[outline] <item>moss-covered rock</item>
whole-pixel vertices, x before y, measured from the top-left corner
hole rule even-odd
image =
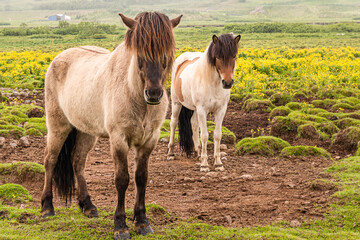
[[[345,109],[354,109],[354,107],[353,106],[349,104],[344,102],[342,102],[334,104],[331,108],[331,111],[337,112],[335,111],[341,111]]]
[[[332,122],[328,122],[326,123],[321,123],[315,124],[316,129],[330,136],[333,136],[331,135],[335,134],[341,130]]]
[[[311,146],[291,146],[283,149],[282,150],[280,154],[281,157],[285,157],[298,156],[296,157],[302,156],[307,157],[322,156],[328,158],[331,156],[329,152],[322,148]]]
[[[313,123],[307,123],[309,124],[304,124],[299,126],[297,132],[298,130],[298,137],[309,139],[321,139],[321,134],[318,132]]]
[[[303,112],[299,111],[292,111],[288,116],[289,118],[302,120],[307,121],[309,121],[319,123],[325,123],[331,121],[326,118],[311,114],[307,114]]]
[[[32,179],[36,178],[38,176],[43,176],[43,175],[45,171],[44,166],[36,163],[28,162],[15,162],[11,163],[0,163],[0,175],[13,175],[17,176],[20,181],[24,181],[24,180],[29,178]]]
[[[315,107],[320,108],[329,108],[338,102],[336,101],[338,100],[332,99],[326,99],[320,100],[319,99],[311,101],[311,105],[312,103]]]
[[[341,146],[344,149],[351,151],[355,151],[358,146],[358,144],[360,140],[360,128],[356,127],[349,127],[347,128],[342,130],[337,133],[335,138],[333,142],[333,144]]]
[[[291,118],[288,116],[285,117],[279,116],[275,117],[274,117],[270,124],[271,128],[270,133],[275,136],[280,136],[283,134],[287,134],[290,132],[297,132],[298,127],[301,125],[309,123],[309,121],[298,119]]]
[[[291,109],[292,110],[298,110],[302,109],[302,104],[298,102],[290,102],[285,105],[285,106]]]
[[[10,184],[4,184],[0,186],[0,199],[1,199],[6,202],[9,201],[20,203],[23,202],[31,201],[33,200],[27,189],[20,185],[16,184],[8,183]]]
[[[274,108],[270,113],[269,117],[271,118],[269,119],[272,119],[277,116],[287,116],[292,110],[289,108],[285,106],[281,106]]]
[[[233,101],[238,102],[242,101],[245,97],[246,96],[238,93],[232,93],[230,96],[230,100]]]
[[[286,105],[287,103],[291,102],[293,98],[292,97],[289,93],[285,92],[276,92],[278,93],[274,93],[270,98],[271,102],[275,105],[278,106],[282,105]]]
[[[271,136],[260,136],[262,137],[250,138],[245,138],[238,142],[235,147],[236,147],[236,154],[240,155],[247,154],[257,154],[267,156],[273,156],[277,154],[284,148],[290,146],[290,144],[282,139]]]
[[[352,118],[342,118],[344,119],[340,119],[335,122],[337,126],[341,129],[343,129],[353,126],[355,127],[360,126],[360,120],[359,120]]]
[[[264,112],[269,112],[275,107],[271,102],[270,100],[266,99],[255,99],[251,98],[253,99],[249,99],[244,102],[243,108],[245,108],[247,112],[255,111],[258,110]]]
[[[351,118],[355,119],[360,120],[360,112],[358,111],[354,112],[348,113],[338,113],[337,116],[339,119],[347,118]]]

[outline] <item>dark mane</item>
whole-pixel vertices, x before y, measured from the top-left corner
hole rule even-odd
[[[143,58],[147,60],[151,59],[152,60],[161,61],[166,58],[167,60],[171,60],[174,58],[175,46],[175,42],[173,34],[172,25],[168,17],[162,13],[154,12],[144,12],[139,14],[134,18],[138,23],[136,25],[134,30],[128,29],[125,35],[125,41],[126,47],[132,50],[137,52],[138,56]]]
[[[227,64],[232,58],[236,57],[238,50],[238,45],[236,41],[234,40],[234,36],[230,34],[224,34],[220,36],[219,36],[216,44],[212,41],[208,49],[208,53],[207,54],[209,63],[214,66],[215,66],[215,64],[216,58],[223,59],[224,63]]]

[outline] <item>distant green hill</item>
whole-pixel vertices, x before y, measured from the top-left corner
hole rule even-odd
[[[360,5],[358,0],[275,0],[271,1],[259,0],[229,0],[225,1],[215,0],[185,0],[181,1],[175,0],[101,0],[14,0],[10,1],[0,0],[0,23],[9,23],[13,26],[25,22],[30,25],[48,25],[47,16],[59,13],[65,13],[72,17],[72,22],[91,21],[121,24],[116,13],[121,12],[133,16],[142,11],[158,11],[163,12],[172,17],[180,14],[184,14],[183,24],[210,25],[241,22],[326,22],[353,21],[360,21]]]

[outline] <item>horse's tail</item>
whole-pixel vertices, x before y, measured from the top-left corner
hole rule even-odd
[[[71,198],[75,191],[75,185],[74,172],[71,158],[71,154],[73,150],[76,143],[77,130],[74,128],[70,133],[67,138],[63,145],[58,157],[58,160],[54,169],[54,178],[55,186],[59,195],[64,198],[67,204],[68,198],[71,203]]]
[[[182,106],[179,117],[179,125],[178,123],[179,129],[179,138],[180,146],[185,153],[186,153],[187,157],[190,157],[191,154],[194,150],[194,144],[192,136],[193,136],[192,128],[191,123],[191,118],[194,112],[194,111]]]

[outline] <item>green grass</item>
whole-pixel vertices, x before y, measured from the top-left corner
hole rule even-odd
[[[288,146],[290,147],[286,147],[281,150],[280,156],[286,158],[293,156],[299,157],[300,156],[309,157],[322,156],[326,158],[330,158],[331,156],[331,154],[324,149],[319,147],[309,146]]]
[[[11,183],[6,184],[0,185],[0,200],[6,201],[10,201],[17,202],[17,203],[31,201],[33,200],[27,189],[20,185]]]
[[[286,141],[282,140],[282,139],[271,136],[260,136],[262,137],[250,138],[245,138],[238,142],[235,147],[236,149],[236,153],[241,155],[246,154],[256,154],[268,156],[273,156],[281,152],[282,149],[291,145]]]

